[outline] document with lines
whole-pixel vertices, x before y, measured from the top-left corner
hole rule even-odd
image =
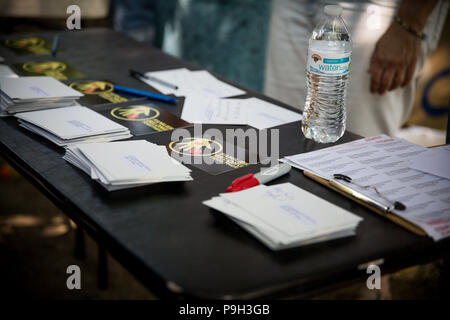
[[[394,213],[424,230],[428,235],[436,241],[450,236],[450,180],[442,177],[410,168],[409,161],[432,152],[430,149],[399,139],[383,135],[374,137],[362,139],[352,142],[316,151],[284,157],[281,161],[286,162],[300,169],[309,171],[328,180],[332,179],[333,174],[341,174],[351,177],[354,182],[364,186],[374,186],[384,195],[393,200],[402,202],[406,206],[405,210],[394,209]],[[374,189],[361,188],[350,182],[338,181],[352,189],[380,202],[388,205],[387,201],[378,195]]]

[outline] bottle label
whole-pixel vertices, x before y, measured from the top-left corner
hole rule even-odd
[[[307,69],[309,72],[321,75],[334,75],[332,76],[343,75],[349,73],[351,60],[351,52],[344,53],[322,52],[313,50],[309,50],[308,55]]]

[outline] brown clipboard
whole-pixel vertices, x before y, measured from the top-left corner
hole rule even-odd
[[[421,228],[399,216],[391,213],[384,212],[357,198],[352,195],[341,190],[337,188],[332,184],[331,185],[329,180],[322,178],[308,171],[303,170],[303,174],[309,178],[331,189],[352,200],[362,205],[372,211],[392,221],[398,225],[412,232],[417,235],[422,236],[427,236],[427,233]]]

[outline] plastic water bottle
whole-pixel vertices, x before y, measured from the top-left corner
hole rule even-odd
[[[303,113],[302,130],[305,137],[321,143],[329,143],[337,141],[345,132],[346,112],[345,104],[346,88],[348,83],[352,48],[352,44],[349,32],[341,16],[342,8],[336,5],[326,5],[324,9],[325,16],[315,28],[309,41],[306,76],[306,82],[308,91]]]

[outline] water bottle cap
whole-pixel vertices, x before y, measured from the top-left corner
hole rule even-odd
[[[342,8],[340,6],[336,5],[326,5],[324,8],[324,12],[326,15],[335,16],[340,16],[342,12]]]

